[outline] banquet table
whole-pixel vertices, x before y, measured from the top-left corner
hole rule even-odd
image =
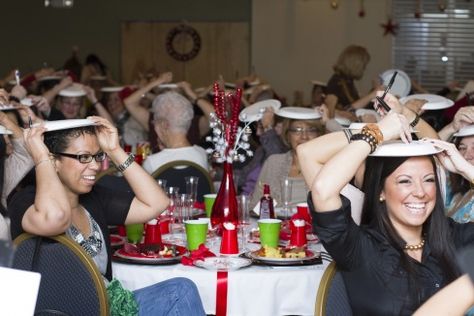
[[[263,316],[286,315],[314,315],[314,308],[318,286],[324,271],[329,263],[323,260],[323,264],[302,266],[283,267],[252,265],[246,268],[228,272],[227,315],[259,315]],[[113,269],[114,277],[121,281],[124,287],[130,290],[138,289],[175,277],[187,277],[196,284],[207,314],[216,314],[216,287],[217,283],[216,272],[192,266],[185,266],[181,264],[167,265],[146,265],[132,264],[113,262]]]

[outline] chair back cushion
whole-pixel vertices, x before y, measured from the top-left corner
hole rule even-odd
[[[13,264],[13,268],[38,272],[41,274],[41,280],[35,314],[42,315],[54,314],[59,315],[101,315],[101,301],[104,297],[105,287],[97,288],[97,275],[92,275],[90,264],[94,262],[89,258],[89,262],[85,264],[74,250],[64,244],[52,239],[42,237],[40,249],[36,254],[36,258],[34,259],[38,237],[32,237],[23,240],[18,244]],[[81,255],[87,256],[84,251]],[[17,238],[24,237],[22,235]]]
[[[326,306],[326,315],[343,316],[348,316],[352,315],[351,306],[350,308],[349,300],[342,275],[340,272],[336,272],[334,276],[330,285],[329,292],[327,299]]]

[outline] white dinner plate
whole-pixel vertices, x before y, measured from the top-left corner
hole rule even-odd
[[[462,128],[456,133],[452,136],[458,137],[461,137],[470,136],[474,135],[474,125],[470,125]]]
[[[89,126],[95,125],[96,124],[92,121],[88,119],[66,119],[68,120],[46,121],[44,122],[44,126],[46,129],[46,131],[53,131],[67,129],[80,127]],[[33,125],[35,127],[40,125],[40,123],[37,123]]]
[[[296,107],[284,107],[279,109],[276,113],[279,116],[292,119],[319,119],[321,118],[321,114],[316,110],[312,108]]]
[[[240,112],[239,117],[240,121],[245,122],[255,121],[260,119],[264,110],[269,107],[272,107],[276,113],[281,106],[281,102],[277,100],[272,99],[270,100],[266,100],[258,102],[255,103],[245,108]]]
[[[335,117],[334,119],[342,126],[350,126],[352,122],[352,121],[346,118],[342,117]]]
[[[433,155],[442,151],[429,143],[420,141],[413,141],[407,144],[400,141],[389,141],[379,146],[370,156],[385,157],[403,157],[418,156]]]
[[[123,90],[125,88],[122,86],[118,86],[114,87],[104,87],[99,90],[102,92],[111,93],[115,92],[119,92]]]
[[[9,130],[3,126],[1,124],[0,126],[0,134],[7,134],[9,135],[14,133],[10,130]]]
[[[159,88],[164,89],[174,89],[178,88],[178,85],[176,84],[170,83],[168,84],[161,84],[160,83]]]
[[[243,258],[237,257],[208,257],[203,260],[198,260],[194,262],[194,265],[208,270],[215,271],[233,271],[251,265],[251,260]]]
[[[445,109],[450,107],[454,105],[453,101],[449,99],[439,95],[429,94],[415,94],[400,99],[400,103],[404,104],[408,101],[413,99],[417,99],[426,100],[427,102],[422,107],[423,110],[436,110]]]
[[[69,97],[81,97],[86,95],[86,91],[83,89],[82,85],[78,84],[72,84],[72,85],[60,91],[59,94],[60,96]]]
[[[392,86],[389,93],[400,98],[405,97],[410,93],[411,87],[411,81],[408,75],[404,71],[397,69],[389,69],[382,73],[380,76],[383,85],[386,86],[388,85],[392,76],[395,71],[399,72],[398,73]]]

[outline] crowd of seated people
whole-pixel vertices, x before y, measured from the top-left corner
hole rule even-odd
[[[270,107],[264,109],[261,119],[252,124],[251,144],[254,156],[246,162],[234,165],[238,194],[250,195],[250,208],[254,207],[261,198],[263,185],[269,184],[273,198],[281,206],[281,182],[288,177],[293,183],[291,205],[307,200],[313,212],[315,232],[342,272],[353,312],[363,314],[410,314],[440,289],[462,275],[453,260],[457,250],[473,241],[474,199],[474,107],[469,105],[469,96],[462,96],[451,109],[445,110],[434,125],[421,110],[425,100],[412,100],[402,105],[397,98],[389,93],[383,96],[391,111],[382,110],[375,98],[386,88],[375,82],[372,91],[361,97],[353,82],[362,77],[371,56],[364,47],[352,45],[343,50],[333,67],[334,73],[327,83],[314,82],[311,102],[304,108],[316,114],[310,118],[297,118]],[[13,72],[1,81],[0,107],[10,107],[0,113],[0,125],[11,132],[0,137],[0,189],[2,196],[0,207],[0,239],[12,239],[24,231],[43,236],[64,233],[72,238],[80,234],[85,238],[96,235],[89,227],[95,227],[106,247],[91,255],[107,281],[111,280],[110,254],[107,224],[145,223],[165,210],[168,202],[166,195],[149,175],[166,163],[175,160],[189,160],[203,167],[219,182],[220,166],[205,151],[211,145],[204,140],[212,131],[209,124],[214,111],[212,89],[194,90],[192,82],[174,82],[172,72],[164,72],[138,78],[136,82],[119,84],[112,78],[104,62],[91,53],[81,71],[68,71],[45,68],[22,77],[19,85],[11,83]],[[115,165],[120,166],[127,162],[126,147],[133,151],[144,144],[149,144],[142,166],[130,160],[123,174],[134,193],[129,196],[102,195],[105,199],[123,201],[123,208],[102,209],[92,202],[96,190],[93,178],[102,171],[103,151]],[[277,99],[288,109],[287,100],[262,78],[253,75],[235,81],[234,87],[243,88],[242,109],[263,100]],[[438,149],[439,153],[414,157],[409,154],[395,159],[368,156],[384,142],[398,140],[410,143],[413,138],[421,139]],[[101,129],[87,127],[65,133],[46,132],[40,123],[44,121],[79,119],[90,117]],[[343,188],[357,186],[365,195],[360,224],[350,220],[352,199]],[[153,286],[136,294],[138,309],[150,308],[150,296],[166,291],[166,286]],[[195,287],[190,281],[178,279],[177,283],[201,306]],[[369,117],[357,117],[354,110],[373,107],[378,113]],[[338,117],[365,124],[354,129],[340,123]],[[87,155],[87,161],[74,159],[60,154]],[[377,296],[383,304],[368,304]],[[226,85],[222,78],[215,79],[223,89]],[[90,179],[82,182],[80,173],[87,174]],[[64,218],[59,222],[48,222],[52,218]],[[193,313],[202,314],[202,307]],[[32,105],[24,105],[26,98]]]

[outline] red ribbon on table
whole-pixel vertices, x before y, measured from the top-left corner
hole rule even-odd
[[[227,295],[228,285],[227,287],[228,281],[228,272],[226,271],[218,271],[217,274],[216,300],[216,316],[226,316],[227,310]]]

